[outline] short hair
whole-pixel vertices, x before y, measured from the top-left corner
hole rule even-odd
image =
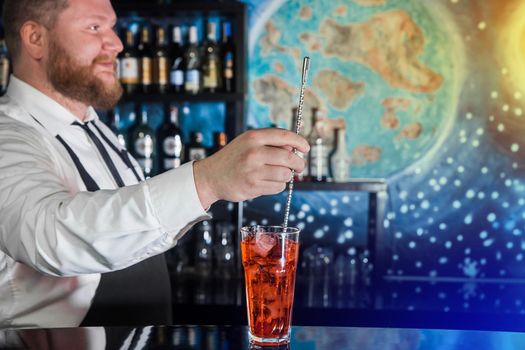
[[[11,58],[15,58],[19,55],[21,47],[20,30],[25,22],[32,20],[50,29],[54,27],[59,14],[68,7],[68,0],[5,0],[3,7],[2,18],[4,26],[4,31],[5,39]]]

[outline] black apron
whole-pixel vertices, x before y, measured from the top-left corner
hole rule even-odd
[[[149,258],[122,270],[101,274],[101,278],[89,311],[80,326],[132,326],[155,325],[170,325],[172,321],[171,290],[169,276],[164,254]],[[82,127],[94,143],[119,186],[125,186],[106,150],[94,132],[89,129],[88,123],[82,124],[76,122],[72,124]],[[58,134],[56,137],[66,149],[73,161],[88,191],[92,192],[100,189],[96,182],[87,172],[75,153]],[[138,181],[142,181],[130,161],[127,151],[116,147],[100,130],[95,123],[90,123],[95,127],[106,144],[112,148],[120,157],[125,164],[132,169]]]

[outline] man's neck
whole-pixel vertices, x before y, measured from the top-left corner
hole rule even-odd
[[[59,93],[55,90],[51,91],[53,92],[49,93],[43,92],[47,95],[63,106],[82,121],[87,117],[88,106],[83,103],[68,98]]]
[[[74,115],[82,121],[87,117],[87,111],[89,106],[83,103],[69,98],[60,93],[48,82],[43,82],[43,79],[31,79],[23,74],[19,75],[15,74],[16,77],[21,80],[32,86],[58,103],[64,107]]]

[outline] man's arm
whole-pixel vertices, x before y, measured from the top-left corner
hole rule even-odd
[[[0,249],[13,258],[47,274],[62,276],[104,272],[124,268],[170,248],[176,243],[176,239],[190,228],[192,224],[203,219],[206,215],[200,204],[195,188],[191,163],[136,185],[118,189],[71,194],[63,180],[58,176],[48,147],[37,132],[31,133],[25,128],[18,130],[10,125],[9,129],[0,127]]]
[[[60,276],[105,272],[124,268],[152,256],[163,252],[175,245],[177,238],[206,215],[202,207],[206,208],[218,200],[240,201],[266,194],[273,194],[282,191],[292,175],[290,168],[300,172],[304,167],[304,161],[291,152],[291,148],[297,148],[302,152],[308,152],[308,145],[304,139],[288,131],[277,129],[250,131],[238,137],[222,150],[210,157],[199,162],[187,164],[136,185],[113,190],[103,190],[92,192],[69,193],[65,183],[56,173],[54,163],[45,144],[35,142],[41,135],[18,131],[14,128],[4,129],[0,127],[0,248],[14,259],[45,273]]]

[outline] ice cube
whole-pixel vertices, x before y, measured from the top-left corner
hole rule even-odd
[[[272,249],[277,243],[277,239],[269,235],[262,232],[258,232],[256,233],[255,244],[253,250],[256,254],[262,257],[267,257],[270,252]]]
[[[282,312],[280,305],[267,305],[268,308],[270,312],[270,316],[272,319],[276,319],[280,317]]]

